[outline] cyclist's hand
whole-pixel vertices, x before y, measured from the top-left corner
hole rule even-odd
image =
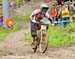
[[[36,23],[36,20],[33,19],[32,22],[35,23]]]
[[[49,25],[52,23],[48,22],[48,26]]]

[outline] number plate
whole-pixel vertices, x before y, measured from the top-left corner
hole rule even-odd
[[[46,26],[45,25],[41,25],[41,29],[44,30],[46,30]]]

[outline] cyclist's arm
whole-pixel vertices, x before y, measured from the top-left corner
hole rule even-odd
[[[35,16],[35,14],[33,12],[30,17],[30,20],[35,23],[36,23]]]
[[[31,21],[35,23],[37,23],[36,20],[36,19],[35,15],[39,13],[40,11],[40,9],[37,9],[33,11],[30,17]]]
[[[51,23],[52,23],[52,18],[48,13],[47,11],[46,16]]]

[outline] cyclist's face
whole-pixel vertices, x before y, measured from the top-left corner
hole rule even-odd
[[[42,13],[45,14],[48,10],[49,9],[42,9]]]

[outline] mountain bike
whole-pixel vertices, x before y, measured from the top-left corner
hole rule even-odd
[[[35,53],[38,47],[39,47],[40,52],[45,53],[47,49],[48,45],[48,35],[47,31],[48,27],[49,24],[45,22],[40,21],[42,22],[38,23],[40,24],[40,30],[37,30],[37,38],[34,43],[35,49],[34,47],[34,51]]]

